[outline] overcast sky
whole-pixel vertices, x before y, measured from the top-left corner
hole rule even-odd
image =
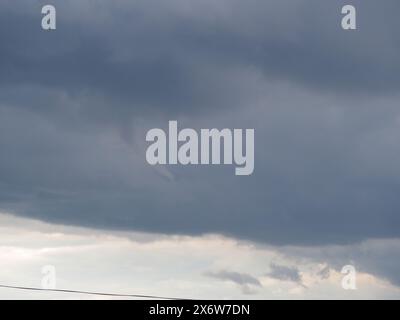
[[[97,273],[85,283],[79,270],[87,265],[73,241],[91,250],[94,257],[101,255],[105,245],[112,260],[127,266],[132,263],[124,252],[136,252],[144,269],[155,258],[163,270],[153,270],[139,287],[129,286],[136,279],[131,272],[117,277],[99,272],[98,276],[110,279],[109,288],[117,290],[119,281],[126,285],[123,290],[138,289],[148,293],[173,287],[172,295],[193,293],[201,296],[213,293],[215,297],[287,297],[294,290],[298,297],[337,297],[343,294],[339,279],[341,265],[354,263],[371,287],[371,293],[356,293],[361,297],[398,297],[400,258],[400,165],[400,111],[399,107],[400,79],[399,1],[395,0],[332,1],[302,0],[220,0],[50,1],[57,8],[57,30],[48,32],[41,30],[41,8],[47,1],[20,1],[2,0],[0,6],[0,209],[7,223],[2,227],[9,238],[0,237],[0,254],[14,271],[18,265],[27,275],[36,273],[36,262],[22,259],[13,250],[26,250],[36,258],[46,247],[73,247],[72,262],[58,251],[43,260],[65,266],[65,286],[95,283]],[[251,176],[236,177],[231,166],[175,166],[153,167],[146,163],[146,131],[158,127],[167,129],[169,120],[177,120],[179,128],[255,128],[255,170]],[[341,27],[341,7],[351,2],[357,9],[357,31],[344,31]],[[178,260],[190,251],[193,256],[179,268],[166,268],[168,252],[177,250]],[[243,248],[249,265],[236,265],[229,258]],[[332,270],[323,281],[331,281],[332,289],[321,289],[318,275],[321,270]],[[37,231],[38,224],[47,228],[61,228],[60,237],[49,237],[50,231]],[[32,233],[14,242],[13,235],[22,225]],[[11,271],[6,278],[11,282],[30,281]],[[208,253],[207,249],[214,242],[220,244],[219,253]],[[150,244],[136,243],[138,233],[147,237]],[[269,296],[269,284],[282,293]],[[165,251],[159,248],[159,237],[164,238]],[[179,288],[203,287],[197,292]],[[8,297],[10,292],[0,291],[0,297]],[[222,289],[217,281],[228,286]]]

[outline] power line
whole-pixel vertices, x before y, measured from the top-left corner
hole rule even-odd
[[[0,288],[35,291],[57,292],[60,293],[71,293],[103,296],[122,297],[141,298],[159,299],[168,300],[192,300],[190,299],[176,298],[172,297],[158,296],[151,295],[133,294],[127,294],[109,293],[105,292],[85,291],[78,290],[62,289],[49,289],[34,287],[17,286],[7,285],[0,284]]]

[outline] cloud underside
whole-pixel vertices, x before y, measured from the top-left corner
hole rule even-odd
[[[400,228],[398,186],[400,177],[399,120],[400,49],[397,39],[399,1],[357,1],[359,29],[355,32],[345,32],[339,28],[341,1],[246,1],[211,1],[191,2],[174,0],[167,3],[160,1],[97,1],[95,5],[89,1],[53,1],[58,11],[56,32],[45,32],[40,29],[40,7],[38,3],[16,4],[13,0],[0,3],[0,149],[0,208],[11,213],[52,222],[106,229],[143,231],[188,235],[215,233],[272,244],[299,245],[349,244],[373,238],[397,238]],[[167,120],[178,120],[178,126],[198,128],[255,128],[256,138],[255,172],[250,177],[236,177],[231,166],[180,167],[176,166],[152,167],[145,163],[145,132],[154,127],[167,128]]]

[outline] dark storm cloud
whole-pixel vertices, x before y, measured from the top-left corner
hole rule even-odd
[[[80,0],[68,5],[62,2],[54,3],[59,10],[57,31],[46,33],[40,28],[40,5],[19,5],[19,10],[15,9],[14,3],[2,4],[0,24],[1,30],[0,38],[4,44],[0,54],[1,82],[4,86],[17,85],[32,85],[60,89],[71,95],[95,95],[114,106],[102,111],[107,118],[113,112],[117,119],[134,116],[138,113],[149,112],[154,109],[168,113],[183,112],[193,113],[205,108],[216,108],[236,104],[240,101],[245,101],[245,96],[251,94],[242,89],[243,83],[230,79],[229,75],[235,76],[234,68],[218,66],[220,58],[214,62],[198,56],[197,49],[191,42],[190,35],[194,26],[183,17],[169,16],[169,9],[164,12],[157,12],[150,3],[143,2],[131,3],[118,0],[114,6],[107,4],[81,4]],[[98,112],[87,105],[89,112]],[[10,25],[16,26],[7,31]],[[208,27],[204,25],[201,30]],[[172,8],[177,5],[172,3]]]
[[[396,13],[400,5],[395,1],[387,0],[379,4],[375,1],[357,1],[359,28],[358,32],[343,32],[340,28],[340,9],[343,1],[322,2],[313,0],[301,1],[222,1],[217,4],[212,1],[199,2],[169,1],[165,4],[153,0],[149,1],[116,1],[112,3],[83,1],[54,1],[58,9],[58,29],[54,32],[43,32],[40,28],[40,0],[29,4],[6,1],[1,4],[0,33],[2,48],[0,53],[1,81],[3,85],[33,84],[59,88],[71,94],[95,94],[113,105],[113,112],[122,117],[134,116],[137,111],[163,110],[167,113],[191,113],[206,109],[217,109],[244,105],[254,93],[246,82],[236,82],[240,69],[255,69],[267,78],[288,80],[304,85],[332,91],[367,93],[371,91],[397,91],[400,83],[397,32],[399,25]],[[104,111],[106,117],[112,111]]]
[[[340,29],[340,9],[343,1],[174,1],[54,1],[59,13],[57,31],[45,32],[40,29],[40,1],[30,2],[2,1],[0,5],[0,148],[0,209],[49,221],[97,227],[189,234],[216,232],[274,244],[311,244],[349,243],[372,237],[398,237],[400,228],[398,189],[400,174],[398,89],[399,81],[398,1],[357,1],[359,31],[346,32]],[[256,128],[256,159],[254,175],[247,177],[235,177],[232,167],[183,168],[179,167],[153,168],[146,164],[144,137],[147,129],[166,126],[167,120],[179,118],[179,125],[198,128]]]

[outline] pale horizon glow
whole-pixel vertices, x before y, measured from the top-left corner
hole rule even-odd
[[[342,274],[316,253],[319,250],[342,253],[346,251],[346,246],[329,246],[325,248],[281,247],[268,246],[216,235],[195,236],[169,236],[146,233],[106,231],[50,224],[2,213],[0,217],[0,260],[2,264],[2,284],[40,287],[42,277],[41,268],[46,265],[54,265],[57,272],[57,289],[102,291],[125,294],[143,294],[202,299],[340,299],[393,298],[400,297],[400,290],[385,280],[368,273],[360,272],[357,277],[357,290],[349,291],[341,288]],[[57,293],[27,292],[0,288],[0,299],[105,299],[97,296]],[[298,269],[301,281],[297,282],[292,279],[278,279],[268,275],[272,264]],[[320,271],[329,268],[329,276],[321,276]],[[310,258],[299,257],[300,252],[304,257],[304,253],[309,252]],[[378,242],[372,242],[359,245],[367,247]],[[400,240],[391,240],[400,245]]]

